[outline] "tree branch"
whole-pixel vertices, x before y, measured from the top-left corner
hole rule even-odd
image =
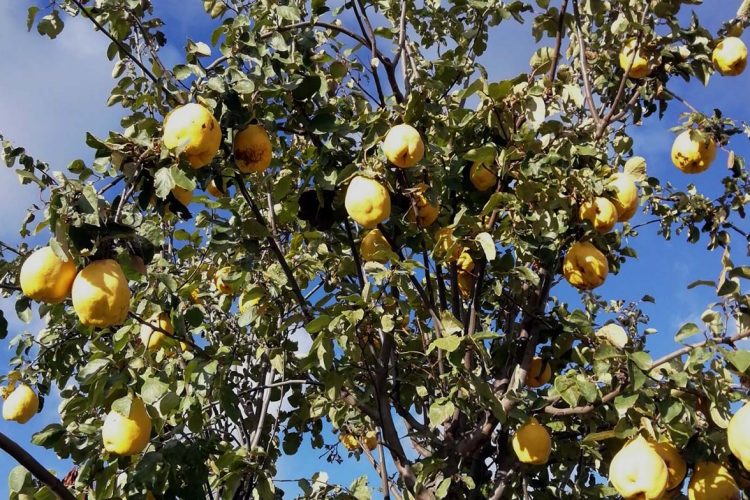
[[[551,83],[554,82],[561,53],[562,40],[564,36],[565,28],[565,24],[564,22],[569,0],[562,0],[558,21],[556,38],[555,41],[555,46],[553,50],[553,58],[548,77]]]
[[[580,14],[578,6],[578,0],[573,0],[573,8],[578,46],[579,56],[581,66],[581,70],[584,88],[585,99],[592,117],[597,125],[601,123],[601,119],[596,108],[593,98],[592,88],[589,79],[589,71],[588,62],[586,56],[586,47],[582,32]]]
[[[64,500],[76,500],[76,498],[64,485],[57,477],[52,474],[40,463],[35,459],[24,449],[4,434],[0,432],[0,448],[4,451],[25,468],[38,480],[49,487],[58,497]]]

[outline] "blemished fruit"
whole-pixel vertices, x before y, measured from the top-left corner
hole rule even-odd
[[[176,186],[170,191],[177,200],[181,204],[186,207],[189,205],[192,200],[193,196],[193,192],[189,190],[180,187]]]
[[[59,303],[69,297],[72,285],[77,273],[77,269],[71,258],[63,262],[54,252],[51,247],[43,247],[33,252],[24,262],[21,268],[19,280],[23,294],[34,300],[49,303]]]
[[[119,263],[111,259],[106,259],[93,262],[80,271],[73,282],[72,293],[72,300],[74,309],[81,323],[85,325],[104,328],[121,324],[127,316],[130,304],[131,295],[128,286],[128,282]]]
[[[620,326],[613,323],[602,326],[596,333],[596,336],[600,338],[606,339],[607,342],[621,349],[627,346],[629,342],[629,337],[626,331]]]
[[[413,202],[406,215],[406,219],[412,223],[417,222],[420,227],[427,227],[434,223],[437,219],[439,214],[439,206],[432,204],[425,194],[430,187],[424,183],[420,183],[414,186],[412,194],[413,198]],[[416,207],[416,215],[415,212],[415,205]]]
[[[272,158],[272,146],[269,135],[261,125],[255,124],[251,124],[237,134],[234,139],[234,155],[235,163],[240,171],[244,174],[263,172],[270,165]]]
[[[366,228],[373,228],[385,220],[390,216],[391,208],[391,201],[389,192],[382,184],[375,180],[360,176],[356,176],[351,181],[347,189],[345,200],[345,207],[350,217],[355,221]]]
[[[638,42],[637,39],[633,38],[627,41],[624,46],[619,55],[619,63],[621,68],[625,71],[629,68],[628,75],[630,78],[639,79],[649,76],[651,72],[649,57],[648,53],[640,46],[634,57],[635,48]],[[633,61],[631,66],[631,60]]]
[[[371,261],[385,263],[388,259],[388,252],[392,251],[388,242],[380,230],[381,229],[376,228],[371,230],[362,238],[360,246],[360,252],[361,256],[364,261]]]
[[[746,69],[748,53],[746,46],[742,40],[736,37],[727,37],[717,44],[712,53],[712,61],[715,69],[723,76],[738,76]]]
[[[715,159],[717,151],[716,145],[713,139],[707,134],[699,130],[694,129],[687,130],[678,135],[673,144],[671,152],[671,156],[673,163],[677,168],[685,173],[691,174],[695,174],[703,172],[708,169]]]
[[[225,196],[225,192],[216,184],[215,180],[211,180],[208,185],[206,189],[207,192],[212,196],[216,198],[221,198]]]
[[[359,443],[357,439],[354,435],[346,433],[339,434],[339,439],[346,449],[350,451],[356,451],[359,447]]]
[[[233,292],[232,284],[226,281],[227,276],[232,273],[232,267],[223,267],[216,272],[214,276],[214,283],[217,290],[221,293],[225,295],[231,295]]]
[[[596,197],[595,199],[584,202],[581,206],[579,212],[579,218],[582,220],[587,220],[591,223],[595,230],[602,234],[607,233],[613,229],[618,219],[618,211],[614,204],[608,199],[601,197]]]
[[[551,437],[545,426],[539,423],[536,419],[532,417],[515,432],[512,439],[512,446],[520,462],[528,464],[539,465],[547,464],[551,451]]]
[[[475,279],[474,275],[469,272],[459,271],[457,278],[459,291],[461,295],[464,299],[468,299],[472,295]]]
[[[750,403],[747,403],[733,415],[727,428],[727,436],[729,448],[737,459],[741,462],[746,470],[750,471],[750,432],[747,431],[750,429]]]
[[[541,387],[550,381],[552,373],[550,364],[546,361],[539,357],[533,357],[529,366],[525,382],[528,387],[533,388]]]
[[[377,432],[373,430],[366,432],[363,438],[364,443],[368,450],[372,451],[376,448],[378,443],[378,439]]]
[[[137,397],[133,397],[128,417],[124,416],[114,410],[110,411],[105,418],[102,428],[102,435],[104,447],[108,452],[123,456],[129,456],[141,453],[148,446],[151,430],[151,419],[141,399]]]
[[[406,124],[402,124],[392,127],[387,133],[382,145],[383,150],[388,160],[393,164],[401,168],[408,168],[417,164],[424,157],[424,143],[418,131],[410,125]]]
[[[142,324],[140,331],[140,341],[151,351],[160,349],[165,343],[169,341],[171,336],[155,329],[148,325]],[[169,314],[162,312],[151,317],[146,321],[151,325],[155,325],[173,335],[174,329]]]
[[[668,478],[666,490],[672,490],[680,485],[685,477],[687,470],[687,466],[678,449],[673,443],[666,441],[660,442],[649,442],[653,448],[666,464],[668,472]]]
[[[730,473],[723,465],[713,462],[700,462],[695,465],[693,470],[691,479],[688,486],[688,496],[689,500],[738,500],[740,491],[736,482]]]
[[[646,500],[658,500],[666,490],[669,472],[666,463],[654,449],[642,436],[638,437],[624,446],[612,459],[609,469],[609,479],[616,490],[625,498],[636,498]]]
[[[27,385],[23,384],[17,386],[6,398],[3,404],[3,419],[23,424],[30,420],[38,412],[39,403],[39,399],[35,392]]]
[[[497,180],[497,175],[493,166],[475,161],[472,165],[470,169],[469,177],[472,184],[478,191],[483,192],[495,187]]]
[[[603,284],[608,274],[608,264],[606,256],[592,244],[588,242],[579,241],[573,244],[566,254],[563,264],[563,273],[567,281],[575,287],[584,290],[593,289]]]
[[[617,211],[617,222],[625,222],[631,219],[635,213],[638,207],[638,190],[634,179],[630,174],[620,172],[613,175],[610,179],[607,188],[614,191],[614,197],[609,199],[614,205]]]
[[[221,143],[221,130],[218,122],[210,111],[202,105],[194,103],[190,103],[176,108],[165,117],[163,129],[163,143],[167,148],[177,150],[190,164],[195,169],[203,167],[210,163],[218,151]]]

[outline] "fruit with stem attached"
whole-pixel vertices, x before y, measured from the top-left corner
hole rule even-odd
[[[376,228],[369,231],[362,239],[360,245],[360,254],[363,260],[383,263],[388,260],[388,253],[392,251],[390,245],[380,229]]]
[[[712,53],[712,62],[716,70],[723,76],[737,76],[744,72],[747,65],[748,51],[746,46],[740,38],[734,37],[727,37],[718,43]]]
[[[708,134],[696,129],[693,129],[685,131],[678,135],[673,144],[671,152],[671,157],[674,165],[679,169],[685,173],[692,174],[701,173],[708,169],[715,159],[717,150],[715,142]]]
[[[649,55],[636,38],[631,38],[625,44],[619,55],[619,65],[624,71],[628,71],[629,78],[640,79],[649,76],[651,72],[651,67]],[[636,52],[637,45],[638,48]]]
[[[617,209],[611,201],[602,197],[597,197],[592,200],[587,201],[582,204],[579,211],[579,218],[582,220],[587,220],[591,223],[595,230],[602,234],[607,233],[614,227],[618,219],[618,214]]]

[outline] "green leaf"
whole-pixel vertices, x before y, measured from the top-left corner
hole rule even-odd
[[[737,278],[750,279],[750,266],[739,266],[741,267],[736,267],[730,270],[728,273],[729,278]]]
[[[477,235],[475,239],[479,242],[483,250],[488,261],[493,261],[496,257],[496,248],[495,243],[491,235],[486,232],[482,232]]]
[[[438,486],[435,491],[435,498],[442,499],[447,497],[449,493],[450,486],[452,481],[451,477],[446,477],[448,478],[443,479]]]
[[[90,361],[79,371],[77,377],[81,384],[82,385],[88,385],[97,374],[106,367],[110,365],[110,360],[105,358],[98,358]]]
[[[680,327],[674,338],[676,342],[680,342],[681,343],[685,340],[695,335],[700,333],[701,331],[697,325],[693,323],[686,323]]]
[[[11,492],[18,492],[22,491],[25,486],[31,484],[31,474],[25,467],[18,465],[13,468],[10,472],[8,479],[8,485]]]
[[[636,366],[642,370],[646,371],[650,369],[653,363],[652,357],[648,353],[644,352],[636,352],[629,354],[629,358],[634,362]]]
[[[48,425],[42,430],[33,435],[31,441],[33,444],[46,447],[50,447],[56,443],[65,433],[65,429],[59,424],[54,423]]]
[[[497,152],[496,147],[492,145],[487,145],[481,147],[472,149],[468,151],[464,154],[464,159],[470,161],[489,164],[494,162]]]
[[[439,398],[430,406],[428,414],[431,428],[435,428],[440,425],[453,415],[455,408],[454,403],[447,398]]]
[[[28,8],[27,17],[26,23],[27,31],[30,31],[32,27],[37,14],[40,8],[36,6],[32,6]]]
[[[37,27],[39,34],[47,36],[51,39],[56,38],[62,31],[64,27],[64,23],[60,17],[57,10],[53,10],[51,13],[45,16],[38,22]]]
[[[165,383],[155,378],[146,378],[140,392],[141,397],[145,403],[153,405],[165,395],[169,389],[169,386]]]
[[[462,342],[463,338],[455,335],[451,335],[439,338],[431,342],[430,346],[428,347],[427,354],[431,353],[435,348],[448,352],[453,352],[458,349]]]
[[[750,366],[750,351],[743,349],[738,349],[734,350],[726,350],[725,356],[730,362],[738,371],[743,373],[747,371]]]
[[[133,401],[132,396],[129,395],[118,399],[113,402],[111,406],[111,410],[125,417],[130,417],[131,406]]]
[[[314,334],[319,332],[324,329],[330,324],[331,320],[330,316],[326,315],[320,315],[305,325],[305,330],[310,334]]]
[[[172,174],[172,169],[168,167],[163,167],[157,171],[154,177],[154,184],[156,191],[156,195],[161,199],[166,199],[169,194],[176,184]]]

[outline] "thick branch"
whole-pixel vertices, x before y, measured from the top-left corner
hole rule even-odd
[[[0,448],[4,451],[25,468],[38,480],[49,487],[58,497],[64,500],[75,500],[75,496],[67,489],[59,479],[52,474],[26,451],[14,441],[9,438],[4,434],[0,432]]]
[[[553,50],[553,58],[550,70],[548,76],[550,82],[554,82],[561,53],[562,40],[564,36],[565,28],[565,24],[564,22],[569,0],[562,0],[558,21],[556,38],[555,41],[555,46]]]
[[[589,78],[589,68],[586,53],[586,47],[581,26],[581,20],[578,5],[578,0],[573,0],[573,9],[575,21],[576,33],[581,70],[584,87],[585,100],[592,116],[595,122],[599,124],[601,120],[595,105],[591,86]]]

